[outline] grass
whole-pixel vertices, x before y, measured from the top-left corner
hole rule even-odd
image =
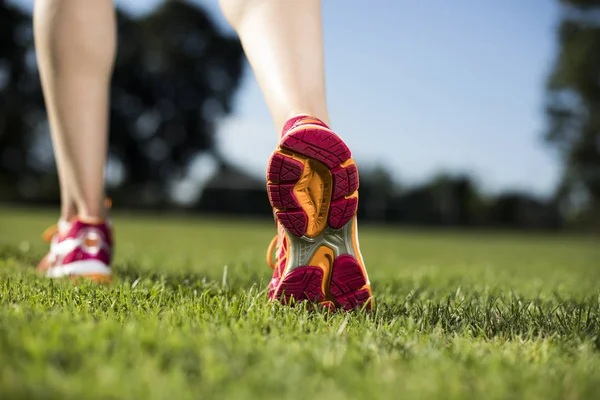
[[[328,399],[438,398],[449,399],[597,399],[600,388],[600,247],[595,237],[490,233],[408,231],[366,227],[361,230],[361,242],[377,302],[376,312],[351,314],[314,312],[267,303],[265,289],[271,275],[263,254],[274,230],[270,223],[164,217],[150,218],[116,215],[118,248],[115,266],[117,278],[109,287],[46,280],[35,275],[33,267],[46,249],[38,234],[56,218],[47,212],[0,209],[0,398],[73,399],[91,398],[116,399]]]

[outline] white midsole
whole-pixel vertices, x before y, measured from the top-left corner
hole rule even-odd
[[[342,255],[348,254],[358,260],[362,261],[362,255],[359,249],[355,249],[353,245],[353,236],[358,241],[357,233],[358,229],[352,229],[356,216],[339,229],[334,229],[328,226],[315,238],[309,238],[305,236],[298,237],[290,233],[286,230],[290,245],[288,258],[285,271],[285,275],[302,266],[309,265],[310,261],[316,252],[321,246],[325,246],[334,251],[334,259]],[[370,284],[369,278],[367,272],[363,269],[367,283]]]
[[[91,274],[106,275],[111,276],[111,269],[101,261],[95,260],[82,260],[72,262],[65,265],[61,265],[51,268],[46,271],[46,276],[52,278],[59,278],[72,275],[86,275]]]

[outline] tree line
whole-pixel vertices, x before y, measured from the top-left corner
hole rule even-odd
[[[271,215],[263,182],[224,160],[214,143],[217,122],[232,111],[232,101],[242,78],[245,60],[239,39],[222,34],[203,8],[184,2],[166,2],[140,19],[118,11],[118,51],[111,89],[110,145],[107,175],[111,197],[123,207],[155,209],[182,208],[173,196],[174,185],[191,176],[197,157],[208,156],[216,166],[216,173],[184,207],[191,211]],[[401,188],[384,168],[362,170],[359,213],[363,220],[389,223],[446,226],[482,226],[556,229],[566,226],[600,227],[600,17],[600,0],[557,0],[561,5],[561,21],[557,29],[558,52],[547,81],[546,96],[547,127],[544,136],[564,167],[561,182],[553,197],[542,199],[525,192],[510,192],[491,195],[484,195],[469,176],[441,175],[414,187]],[[31,16],[13,5],[0,2],[0,201],[54,205],[59,199],[57,180],[34,50]]]

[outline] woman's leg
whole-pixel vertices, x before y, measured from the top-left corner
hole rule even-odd
[[[104,172],[107,150],[109,83],[116,49],[115,18],[112,0],[39,0],[35,2],[34,23],[37,56],[51,130],[52,139],[60,181],[62,205],[62,217],[68,219],[76,211],[80,218],[104,218]]]
[[[49,229],[45,234],[46,239],[52,243],[50,251],[40,264],[39,270],[51,277],[82,276],[101,281],[110,280],[110,267],[112,244],[110,228],[104,221],[106,212],[105,203],[104,171],[107,153],[109,88],[116,47],[115,16],[112,0],[36,0],[34,12],[34,31],[38,62],[51,131],[51,135],[60,182],[62,208],[58,229]]]
[[[325,307],[343,309],[372,308],[372,299],[370,285],[358,243],[356,216],[358,200],[358,172],[349,150],[341,138],[330,130],[326,101],[320,0],[220,0],[224,13],[239,35],[245,51],[260,85],[276,126],[283,133],[279,145],[269,161],[267,172],[269,198],[277,219],[278,235],[269,247],[268,261],[275,270],[270,285],[269,298],[286,302],[305,300],[318,303]],[[271,260],[272,249],[276,249],[275,264]]]
[[[260,85],[278,131],[282,129],[286,121],[297,115],[311,115],[329,124],[329,118],[326,101],[320,0],[221,0],[221,6],[226,17],[239,35],[246,54]]]

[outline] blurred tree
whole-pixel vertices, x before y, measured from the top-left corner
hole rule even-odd
[[[468,226],[475,222],[476,210],[479,198],[479,195],[470,177],[465,175],[460,175],[455,177],[448,174],[440,174],[434,178],[428,186],[429,191],[436,200],[438,211],[441,218],[441,223],[445,225],[456,226]]]
[[[1,2],[0,7],[0,192],[4,198],[14,198],[32,195],[29,184],[45,173],[36,144],[40,133],[38,129],[45,119],[43,101],[35,64],[32,27],[30,17],[15,7]]]
[[[222,35],[203,9],[178,1],[167,1],[151,13],[137,20],[118,12],[119,47],[111,89],[110,143],[107,179],[115,200],[122,204],[140,204],[165,205],[169,203],[172,183],[186,177],[195,158],[203,152],[209,152],[222,163],[215,145],[215,131],[217,122],[231,111],[233,96],[242,77],[244,57],[239,39]],[[39,82],[31,31],[31,17],[13,7],[0,2],[0,181],[21,199],[28,193],[37,200],[47,197],[57,198],[55,183],[56,178]]]
[[[563,204],[579,205],[585,207],[585,211],[577,213],[600,227],[600,0],[562,0],[562,19],[558,31],[559,53],[547,84],[547,106],[548,126],[545,138],[558,149],[564,164],[563,180],[557,194]]]
[[[409,190],[397,196],[389,203],[388,218],[392,221],[402,222],[412,224],[459,226],[483,225],[486,212],[484,200],[472,178],[466,175],[453,176],[448,174],[440,174],[424,184]]]
[[[167,203],[171,183],[185,177],[191,161],[201,152],[209,151],[222,163],[221,157],[216,153],[215,138],[216,122],[231,111],[231,102],[243,72],[243,52],[238,39],[223,36],[203,10],[183,2],[168,1],[147,17],[135,21],[122,14],[119,15],[119,52],[113,79],[110,160],[121,167],[123,179],[119,189],[114,194],[122,203],[134,196],[144,195],[151,203]]]
[[[519,229],[557,229],[561,227],[562,223],[560,213],[558,207],[552,202],[545,202],[527,193],[511,192],[506,192],[499,195],[491,200],[488,213],[488,224],[497,227]]]
[[[360,186],[358,210],[359,217],[368,219],[374,221],[386,221],[390,202],[395,194],[399,189],[391,174],[388,169],[381,165],[377,165],[371,168],[361,169],[360,174]]]

